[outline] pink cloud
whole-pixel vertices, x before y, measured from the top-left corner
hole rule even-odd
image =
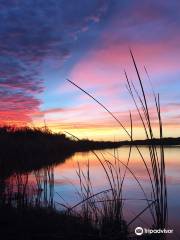
[[[2,94],[0,91],[0,124],[10,124],[21,125],[25,125],[30,122],[31,122],[31,116],[34,112],[38,110],[38,107],[40,103],[40,101],[35,98],[31,96],[27,96],[21,93],[14,94],[10,94],[2,92]]]
[[[89,53],[74,66],[70,75],[73,80],[87,87],[100,86],[113,86],[113,84],[120,84],[124,79],[124,69],[126,69],[130,76],[135,76],[133,65],[131,60],[127,44],[119,42],[116,44],[110,45],[106,48],[102,48],[94,50]],[[173,43],[164,43],[161,42],[157,43],[152,43],[142,44],[134,43],[132,47],[138,64],[140,67],[141,73],[145,64],[149,70],[154,76],[161,73],[165,74],[171,72],[179,70],[180,64],[177,60],[178,54],[180,53],[174,45]]]

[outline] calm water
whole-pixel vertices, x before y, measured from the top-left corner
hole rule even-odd
[[[79,184],[79,179],[76,172],[78,168],[78,163],[83,171],[86,173],[88,160],[90,165],[90,176],[93,188],[95,193],[109,188],[108,182],[102,167],[95,155],[91,152],[80,152],[67,159],[64,163],[60,163],[55,166],[50,168],[50,172],[45,169],[31,173],[28,177],[28,184],[32,186],[38,182],[41,186],[41,193],[47,200],[49,192],[49,187],[47,181],[49,175],[53,180],[53,184],[54,192],[51,188],[50,196],[54,200],[56,207],[62,209],[62,206],[57,203],[73,205],[80,201],[77,191],[80,189]],[[167,178],[168,201],[169,223],[169,229],[174,229],[180,236],[180,146],[175,147],[166,147],[165,150],[166,172]],[[146,207],[147,203],[143,200],[144,196],[139,186],[131,173],[127,171],[127,172],[123,187],[123,198],[127,199],[124,203],[123,212],[124,210],[124,217],[127,222],[131,221],[134,217]],[[129,168],[133,171],[141,183],[150,200],[150,195],[151,189],[149,179],[143,163],[136,149],[133,148],[129,164]],[[103,160],[107,160],[113,163],[114,161],[114,153],[125,165],[127,162],[129,151],[129,147],[121,147],[115,151],[111,149],[96,151],[97,155]],[[152,226],[152,218],[148,210],[137,220],[136,220],[132,226],[132,230],[138,226],[149,228]],[[141,152],[146,160],[149,167],[150,167],[149,151],[147,147],[140,147]],[[123,175],[125,168],[122,164],[121,167],[121,174]],[[177,239],[173,236],[169,235],[168,239]],[[180,237],[176,238],[180,240]]]
[[[58,194],[62,195],[66,203],[73,204],[78,202],[78,195],[76,194],[76,187],[78,190],[79,184],[79,180],[76,173],[77,167],[77,163],[78,161],[82,169],[86,172],[88,159],[90,164],[90,174],[94,191],[95,192],[109,188],[108,183],[104,171],[97,158],[90,151],[85,153],[77,153],[65,161],[65,163],[57,165],[54,169],[55,185],[55,192],[55,201],[62,202]],[[169,222],[169,228],[177,231],[180,236],[180,146],[176,147],[166,147],[165,150],[166,172],[167,177]],[[147,203],[142,200],[135,200],[144,198],[142,191],[130,172],[127,172],[124,184],[123,198],[130,199],[124,202],[124,215],[127,222],[134,218],[137,214],[145,208]],[[150,192],[150,185],[147,173],[142,161],[136,149],[133,148],[129,165],[130,169],[134,172],[142,184],[145,191],[149,194]],[[133,228],[136,226],[150,227],[152,223],[151,216],[147,210],[134,224]],[[126,163],[128,158],[129,147],[123,147],[116,150],[116,154],[122,162]],[[101,159],[103,159],[102,154],[106,160],[113,162],[114,158],[110,155],[114,154],[114,150],[104,150],[102,151],[95,151]],[[140,147],[141,151],[149,166],[150,166],[149,152],[147,147]],[[122,175],[124,170],[122,165]],[[173,237],[169,235],[169,240]]]

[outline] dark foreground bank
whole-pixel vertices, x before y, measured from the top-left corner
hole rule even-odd
[[[74,240],[103,239],[127,239],[127,233],[125,230],[121,232],[116,228],[113,229],[109,224],[109,230],[106,226],[106,229],[98,229],[89,222],[81,217],[70,215],[63,213],[58,212],[52,208],[31,207],[19,209],[10,207],[6,207],[0,208],[1,213],[0,224],[0,238],[5,240],[54,240],[58,239],[66,240],[70,239]]]
[[[123,229],[119,229],[119,224],[113,224],[105,225],[105,227],[100,229],[93,225],[89,222],[80,216],[75,216],[64,213],[58,212],[52,208],[32,207],[19,209],[7,206],[0,209],[1,214],[0,223],[0,239],[7,240],[73,240],[120,240],[153,240],[163,240],[164,236],[158,236],[153,235],[149,236],[135,236],[135,234],[129,232],[125,225]]]

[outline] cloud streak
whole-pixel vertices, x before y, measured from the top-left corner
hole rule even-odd
[[[0,17],[0,50],[1,54],[0,59],[0,80],[1,94],[4,100],[0,100],[0,109],[4,108],[4,104],[6,101],[6,117],[2,110],[0,116],[0,121],[4,122],[7,119],[12,120],[14,115],[16,122],[19,110],[24,108],[23,119],[30,118],[26,115],[32,113],[40,106],[41,101],[37,100],[40,93],[44,92],[44,80],[41,75],[42,71],[42,63],[49,59],[61,63],[71,56],[73,42],[76,41],[80,33],[88,30],[88,24],[98,23],[107,10],[107,5],[109,1],[76,1],[66,1],[46,0],[48,1],[38,0],[25,1],[19,0],[15,1],[7,0],[1,0],[0,5],[1,10]],[[12,102],[8,106],[10,94]],[[16,109],[17,113],[11,109],[13,105]],[[20,103],[22,103],[22,107],[20,109]],[[26,111],[26,109],[31,109],[31,111]],[[16,107],[17,101],[19,106]]]

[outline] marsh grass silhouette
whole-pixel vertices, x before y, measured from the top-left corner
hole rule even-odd
[[[131,131],[129,132],[119,119],[107,107],[85,90],[72,81],[67,79],[70,83],[92,99],[106,111],[122,128],[139,153],[139,156],[146,169],[147,174],[151,188],[151,192],[150,199],[148,199],[147,195],[136,175],[130,170],[128,166],[131,154],[131,147],[130,147],[128,160],[126,165],[126,169],[124,173],[123,179],[125,178],[126,172],[129,169],[142,190],[148,206],[143,210],[128,223],[127,224],[128,227],[142,215],[148,209],[153,219],[152,227],[162,229],[166,228],[168,219],[167,194],[165,160],[163,138],[163,128],[161,116],[161,109],[159,95],[157,95],[153,92],[155,107],[157,115],[158,126],[159,130],[160,149],[159,153],[156,144],[154,144],[154,136],[148,103],[142,80],[133,55],[130,49],[130,52],[135,70],[138,78],[140,90],[138,91],[133,82],[129,80],[126,71],[125,75],[127,82],[127,89],[134,103],[143,127],[146,137],[149,142],[148,148],[151,162],[151,166],[149,167],[138,145],[133,139],[133,126],[131,112],[130,115]],[[106,193],[106,198],[102,201],[105,206],[105,210],[109,209],[109,201],[112,211],[112,202],[113,204],[113,210],[118,208],[114,207],[117,200],[113,192],[116,192],[118,184],[120,185],[118,203],[119,209],[121,209],[122,205],[121,197],[123,182],[118,174],[116,162],[121,160],[114,156],[115,160],[114,164],[104,159],[104,163],[95,152],[93,152],[98,159],[104,170],[107,177],[110,188],[112,198],[110,202]],[[90,210],[94,212],[94,206],[90,204],[91,194],[93,199],[98,193],[94,195],[89,187],[89,170],[87,170],[87,178],[79,169],[78,176],[80,180],[82,200],[80,203],[87,204],[86,208],[82,207],[88,211],[83,215],[88,216],[93,216],[92,214],[88,215]],[[111,212],[106,211],[107,216],[111,215],[109,223],[113,223],[113,220],[116,215],[116,211]],[[160,239],[165,239],[165,234],[163,234],[157,238]],[[119,213],[121,224],[123,221],[121,211]],[[93,217],[91,217],[91,221],[93,221]],[[121,231],[120,226],[118,231]],[[84,190],[86,194],[84,197]],[[150,237],[146,236],[144,237],[148,238]],[[148,76],[146,68],[145,69]],[[83,177],[84,181],[82,182]]]

